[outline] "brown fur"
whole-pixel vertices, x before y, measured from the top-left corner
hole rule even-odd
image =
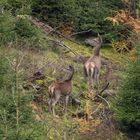
[[[86,76],[88,83],[89,81],[89,86],[92,87],[93,87],[94,82],[96,82],[98,85],[99,81],[99,74],[101,66],[100,50],[102,42],[102,39],[100,35],[98,34],[98,41],[97,39],[95,40],[99,42],[96,42],[96,44],[97,44],[93,50],[94,52],[93,56],[92,56],[85,62],[84,66],[84,70],[85,78]]]
[[[59,100],[61,96],[65,96],[66,97],[65,104],[65,111],[67,111],[67,107],[69,95],[71,94],[72,88],[72,80],[74,73],[74,69],[71,65],[69,68],[70,68],[71,73],[68,79],[65,80],[61,82],[60,81],[56,81],[51,84],[48,89],[49,91],[49,102],[48,100],[49,108],[50,112],[53,112],[53,115],[55,115],[54,107],[55,105]]]

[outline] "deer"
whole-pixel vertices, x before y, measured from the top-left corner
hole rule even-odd
[[[72,81],[74,73],[74,67],[70,65],[68,69],[70,71],[70,75],[69,76],[66,80],[62,81],[57,80],[51,84],[48,88],[49,94],[48,107],[49,105],[49,112],[50,112],[54,115],[52,116],[56,116],[55,111],[55,106],[56,104],[59,100],[61,96],[65,96],[65,113],[67,112],[67,108],[70,94],[71,94],[72,90]]]
[[[102,43],[102,38],[99,34],[98,32],[98,37],[94,39],[91,40],[93,41],[89,42],[93,44],[91,45],[94,46],[93,51],[94,52],[92,56],[84,63],[84,75],[89,84],[90,88],[90,89],[95,87],[94,86],[93,84],[95,83],[97,84],[97,88],[99,91],[99,77],[101,65],[100,50]]]

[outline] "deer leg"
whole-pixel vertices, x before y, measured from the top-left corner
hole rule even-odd
[[[89,90],[93,89],[92,88],[92,81],[91,77],[88,77]]]
[[[52,112],[53,116],[56,116],[55,111],[55,107],[54,109],[55,105],[53,102],[52,107]]]
[[[91,82],[91,88],[93,91],[94,85],[94,75],[95,71],[94,73],[94,66],[91,70],[90,78]]]
[[[52,110],[53,116],[57,116],[55,114],[55,106],[57,102],[58,102],[61,96],[61,95],[60,91],[55,91],[55,96],[52,100]]]
[[[85,69],[86,73],[86,78],[89,88],[90,91],[91,87],[91,82],[90,73],[90,69],[86,68],[88,69]]]
[[[99,92],[99,71],[96,67],[94,70],[94,74],[93,79],[95,80],[97,88],[97,92]]]
[[[86,67],[84,65],[84,72],[83,70],[84,78],[87,82],[88,78],[88,75]]]
[[[52,112],[52,100],[53,99],[49,98],[48,103],[49,112]]]
[[[99,92],[99,74],[97,74],[96,79],[97,89],[98,94]]]
[[[65,113],[67,113],[68,102],[69,100],[69,95],[66,95],[65,100]]]

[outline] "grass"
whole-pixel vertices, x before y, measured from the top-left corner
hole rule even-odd
[[[46,87],[44,89],[40,94],[44,96],[46,101],[48,98],[48,93],[47,95],[48,90],[47,88],[51,81],[55,80],[58,77],[63,77],[63,78],[67,76],[66,72],[63,71],[62,68],[65,68],[70,64],[74,65],[76,72],[74,76],[73,82],[74,88],[73,86],[72,96],[77,97],[79,94],[84,93],[84,95],[88,94],[88,86],[83,76],[83,63],[74,62],[73,59],[75,56],[72,52],[65,53],[66,50],[61,49],[61,51],[57,50],[53,50],[50,46],[46,46],[48,42],[43,41],[42,47],[43,45],[46,48],[39,52],[23,50],[13,48],[9,48],[1,47],[1,52],[7,56],[12,61],[17,54],[26,54],[22,65],[22,69],[25,73],[25,79],[31,77],[33,73],[36,69],[40,69],[44,72],[46,77],[44,81],[36,81],[35,85],[36,84],[40,84],[45,83]],[[54,118],[48,113],[48,109],[46,105],[41,105],[37,104],[37,110],[32,114],[41,114],[45,117],[39,121],[35,120],[35,124],[24,128],[21,133],[28,135],[24,137],[27,137],[30,132],[31,138],[38,140],[46,140],[46,138],[49,140],[61,139],[76,140],[81,140],[81,133],[86,134],[89,128],[95,131],[97,126],[101,124],[102,120],[97,117],[91,122],[77,118],[75,120],[72,116],[73,112],[75,114],[81,111],[89,112],[89,110],[95,111],[95,113],[98,108],[102,109],[106,106],[102,102],[101,105],[97,102],[91,102],[88,100],[80,98],[81,102],[81,106],[74,107],[70,104],[67,115],[63,115],[62,104],[58,104],[56,107],[57,109],[57,113],[60,114],[60,118]],[[101,50],[101,57],[109,59],[113,64],[119,65],[127,61],[123,58],[127,56],[116,53],[112,48],[103,46]],[[87,46],[74,43],[70,41],[64,40],[64,43],[68,46],[75,52],[80,55],[87,57],[90,57],[92,54],[92,48]],[[105,68],[103,68],[101,72],[101,76],[105,74]],[[37,94],[36,92],[32,90],[33,96]]]

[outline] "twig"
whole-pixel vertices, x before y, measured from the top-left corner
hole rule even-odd
[[[110,109],[110,105],[106,99],[99,95],[101,94],[101,93],[105,91],[108,87],[109,85],[109,81],[104,88],[97,94],[97,97],[102,98],[100,99],[104,100],[107,104]]]
[[[25,55],[24,54],[20,57],[22,58],[19,58],[19,61],[17,65],[17,68],[19,68],[19,66],[20,66]]]
[[[110,105],[106,99],[99,95],[100,94],[105,91],[108,87],[109,85],[109,81],[104,88],[98,93],[97,97],[102,98],[100,99],[104,100],[107,104],[110,109]],[[88,99],[95,100],[88,97],[86,97],[84,96],[85,99]]]
[[[93,115],[97,110],[98,112],[99,107],[103,104],[101,102],[97,107],[92,113]]]
[[[109,81],[104,88],[99,92],[99,94],[103,93],[108,87],[109,85]]]
[[[37,91],[36,88],[36,86],[34,84],[30,83],[27,84],[27,85],[32,87],[35,91]]]
[[[107,104],[110,109],[110,104],[109,103],[106,99],[99,95],[96,96],[104,100]]]

